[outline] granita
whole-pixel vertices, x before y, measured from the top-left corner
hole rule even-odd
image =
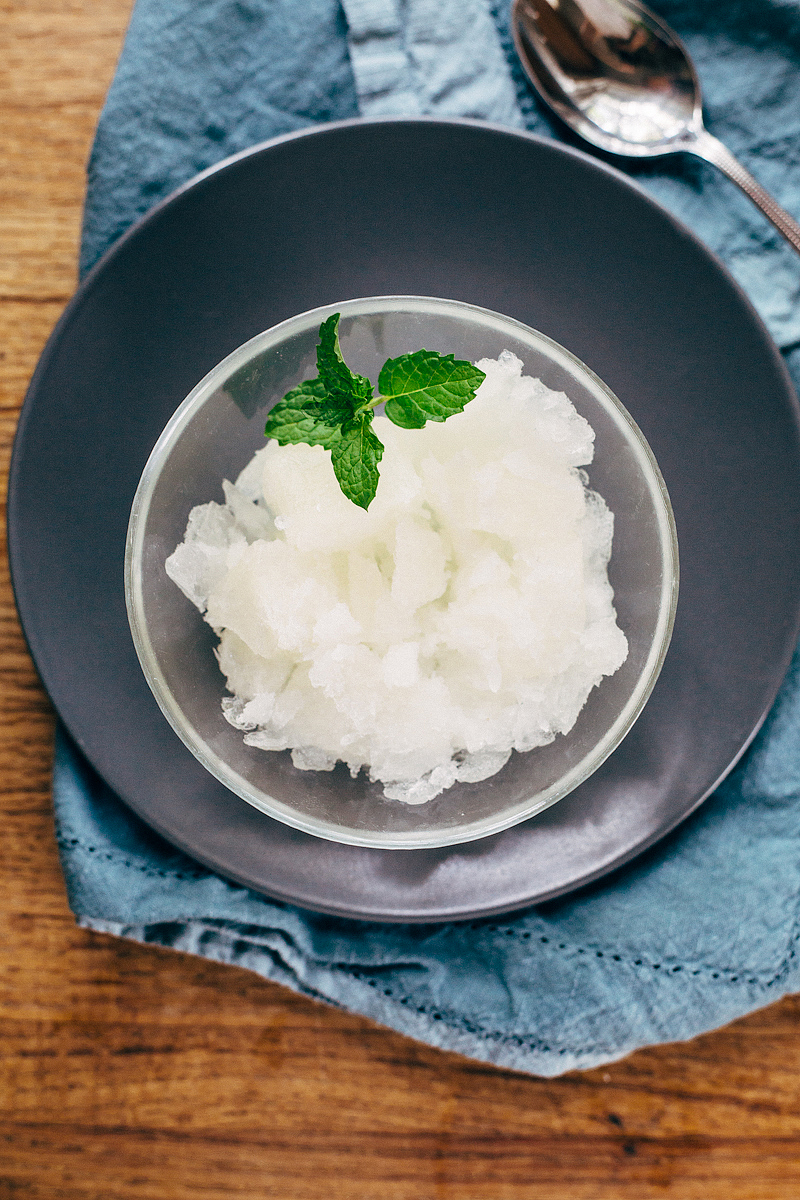
[[[486,376],[463,411],[420,429],[401,428],[379,415],[373,429],[384,446],[378,490],[367,511],[344,496],[331,469],[331,453],[320,445],[266,443],[233,484],[224,481],[224,504],[213,502],[192,509],[184,540],[167,561],[166,570],[220,637],[216,656],[229,688],[221,710],[247,744],[268,751],[291,750],[293,763],[301,770],[332,770],[338,760],[382,783],[386,798],[411,804],[427,802],[457,781],[478,782],[501,770],[513,750],[528,752],[571,730],[591,690],[627,658],[627,640],[617,624],[607,571],[614,518],[581,469],[592,461],[594,433],[566,396],[523,374],[521,361],[508,352],[476,364]]]

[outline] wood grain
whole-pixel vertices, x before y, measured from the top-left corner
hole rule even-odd
[[[800,1193],[800,999],[790,999],[689,1044],[646,1050],[608,1068],[547,1082],[504,1072],[420,1046],[356,1017],[313,1004],[243,972],[77,930],[66,905],[53,838],[49,798],[52,714],[23,645],[4,562],[0,569],[0,796],[3,830],[0,888],[0,1198],[64,1200],[172,1200],[276,1197],[280,1200],[523,1200],[796,1200]],[[0,236],[0,467],[6,473],[14,422],[35,360],[73,286],[86,154],[128,18],[130,0],[17,0],[2,4]]]

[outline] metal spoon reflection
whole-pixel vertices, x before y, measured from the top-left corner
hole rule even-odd
[[[522,65],[538,93],[562,120],[586,140],[609,153],[642,158],[687,151],[717,166],[748,195],[793,247],[800,253],[800,226],[748,172],[723,143],[709,133],[703,125],[701,92],[693,63],[678,37],[665,23],[636,0],[512,0],[512,26],[516,48]]]

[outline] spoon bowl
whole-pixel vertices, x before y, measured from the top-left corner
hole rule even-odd
[[[636,0],[512,0],[512,28],[517,52],[523,67],[540,97],[565,123],[588,142],[609,153],[644,159],[688,151],[718,167],[749,196],[794,248],[800,253],[800,225],[771,197],[719,140],[704,129],[701,89],[691,58],[678,37],[661,19]]]

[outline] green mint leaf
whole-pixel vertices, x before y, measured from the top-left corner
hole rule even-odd
[[[331,398],[340,398],[344,407],[349,406],[348,417],[353,415],[360,406],[373,398],[373,389],[369,380],[352,372],[343,361],[339,342],[338,329],[340,314],[334,313],[320,327],[320,342],[317,348],[317,361],[319,376]]]
[[[340,436],[342,418],[331,412],[328,393],[319,379],[306,381],[290,391],[269,413],[265,429],[265,436],[274,438],[282,445],[302,442],[311,445],[321,445],[328,449]]]
[[[341,427],[341,437],[331,445],[332,465],[343,494],[354,503],[366,510],[375,495],[379,479],[378,464],[382,458],[384,447],[371,428],[372,412],[359,414]]]
[[[422,428],[428,420],[443,422],[450,416],[463,411],[465,406],[474,396],[485,374],[468,361],[455,359],[452,354],[443,356],[423,349],[386,361],[380,373],[377,389],[386,400],[384,413],[395,424],[404,428]]]

